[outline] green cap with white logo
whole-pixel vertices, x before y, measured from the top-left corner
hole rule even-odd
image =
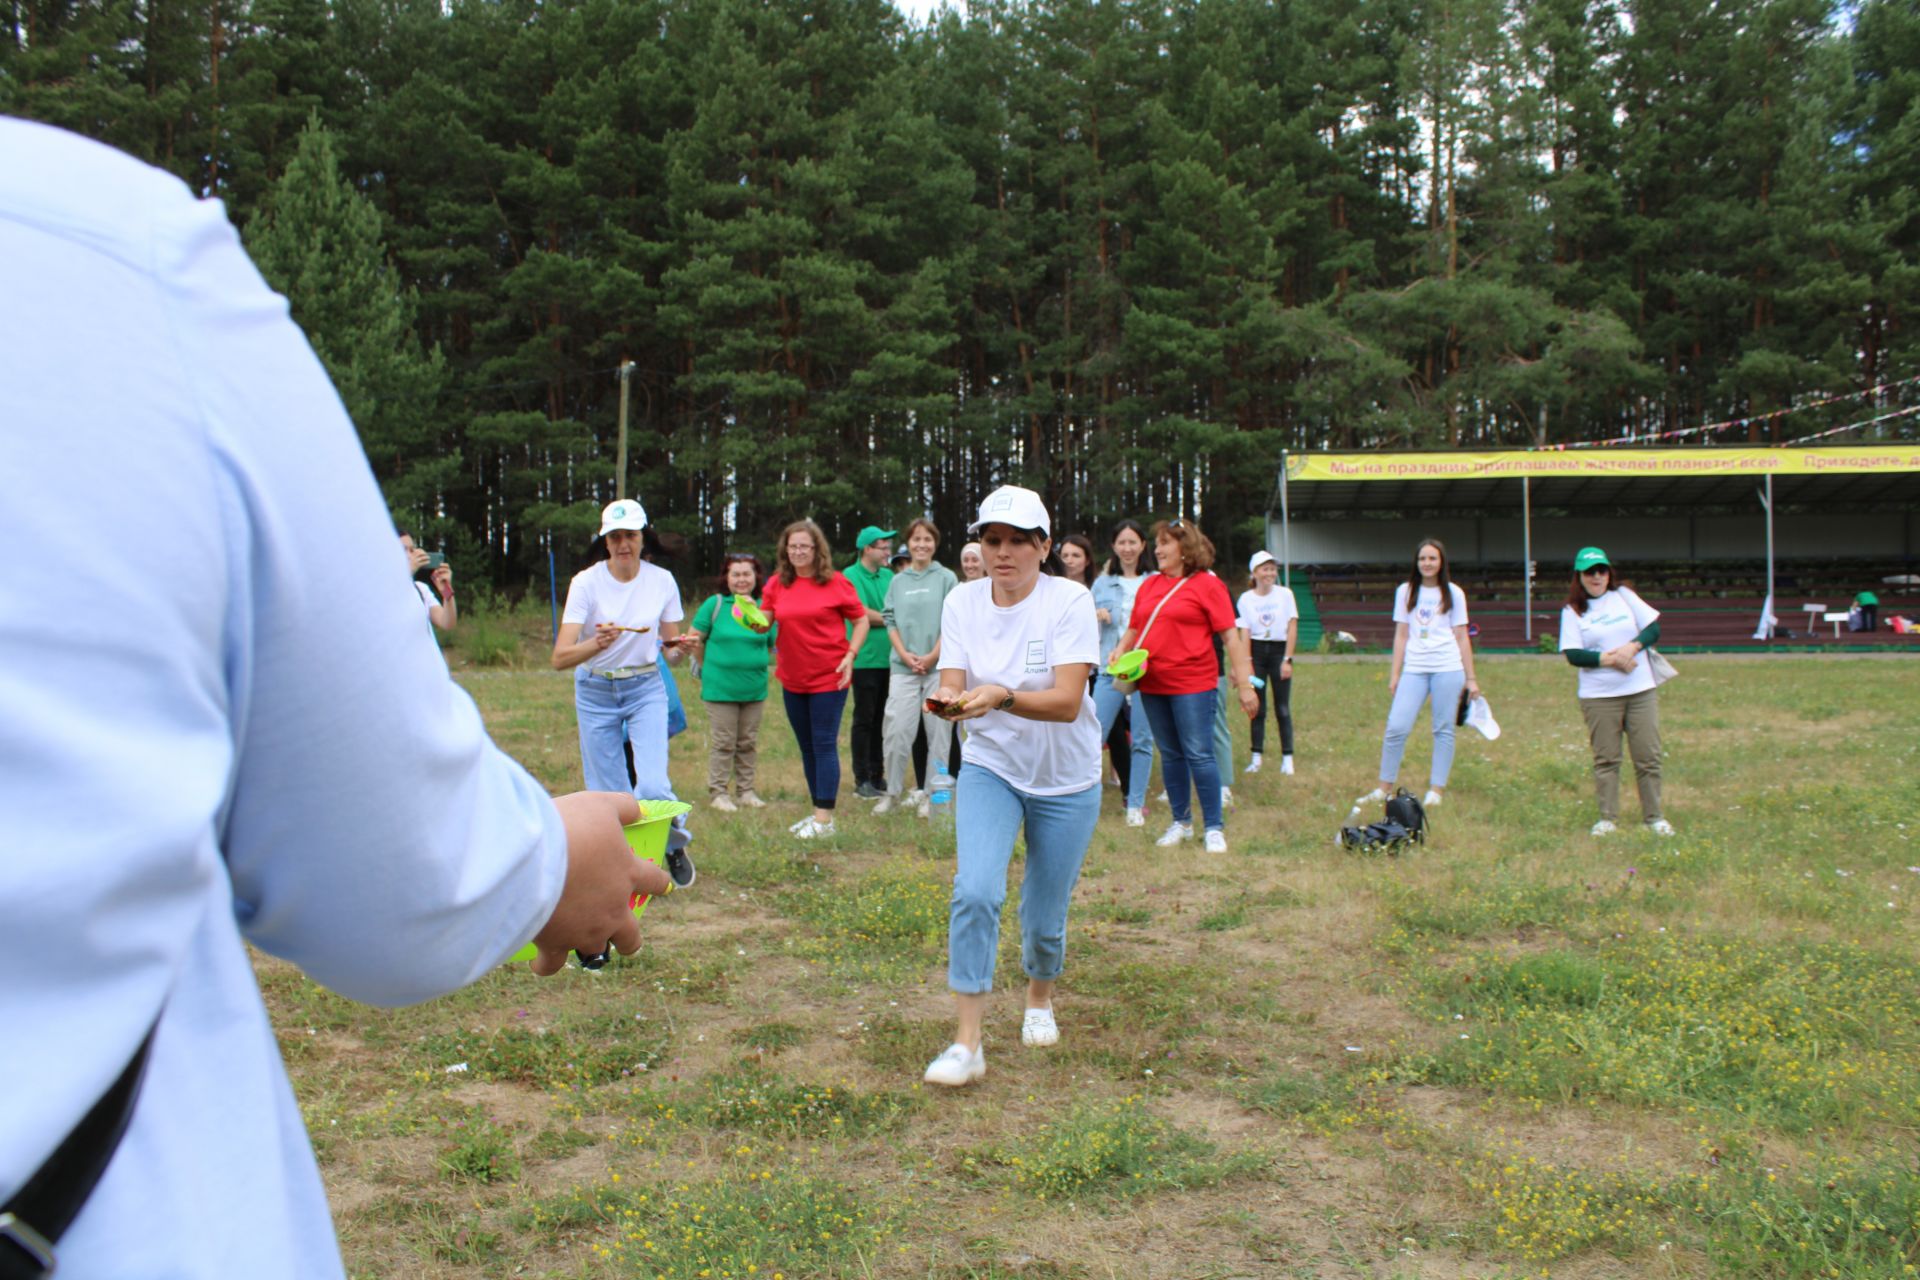
[[[1610,559],[1602,549],[1596,546],[1589,546],[1578,552],[1574,564],[1575,572],[1584,572],[1597,566],[1610,566]]]

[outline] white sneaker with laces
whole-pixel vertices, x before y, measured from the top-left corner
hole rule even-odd
[[[1036,1047],[1045,1047],[1057,1044],[1059,1037],[1058,1027],[1050,1006],[1045,1008],[1026,1008],[1024,1015],[1021,1035],[1023,1044]]]
[[[1253,774],[1257,773],[1261,770],[1262,758],[1261,753],[1256,752],[1251,754],[1250,762],[1243,772],[1247,774]]]
[[[1290,755],[1283,755],[1280,771],[1283,776],[1292,776],[1295,772],[1294,758]]]
[[[970,1050],[963,1044],[953,1043],[929,1065],[923,1077],[925,1082],[950,1087],[960,1087],[983,1078],[986,1071],[983,1049]]]
[[[1389,793],[1382,788],[1376,787],[1367,793],[1355,799],[1354,804],[1356,809],[1371,803],[1382,802],[1389,798]]]
[[[1178,822],[1172,822],[1167,829],[1154,843],[1159,847],[1168,847],[1176,845],[1191,837],[1192,833],[1191,825]]]
[[[717,793],[710,798],[710,806],[717,811],[726,812],[736,812],[738,807],[732,798],[725,793]]]
[[[931,814],[931,796],[925,792],[919,792],[916,811],[917,818],[929,819]]]
[[[1223,830],[1215,829],[1205,831],[1204,842],[1204,848],[1206,853],[1225,853],[1229,850]]]
[[[1441,805],[1443,801],[1443,794],[1436,790],[1430,789],[1423,798],[1422,803],[1423,808],[1431,808]]]
[[[1675,830],[1671,823],[1663,818],[1658,818],[1646,823],[1648,831],[1655,835],[1666,837],[1676,835]]]
[[[1146,821],[1144,806],[1136,808],[1126,808],[1125,813],[1125,822],[1128,827],[1145,827]]]
[[[879,815],[891,812],[897,807],[897,798],[890,793],[881,798],[872,811],[875,815]]]
[[[835,827],[832,821],[822,823],[809,817],[795,833],[799,839],[811,839],[832,837],[835,833]]]
[[[1602,819],[1594,824],[1590,830],[1590,835],[1596,837],[1603,837],[1614,833],[1618,830],[1616,825],[1612,820]]]
[[[798,835],[803,828],[812,823],[811,814],[788,826],[790,833]]]

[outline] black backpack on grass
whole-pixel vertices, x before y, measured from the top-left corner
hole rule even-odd
[[[1396,857],[1406,845],[1423,843],[1428,824],[1421,802],[1401,787],[1386,802],[1383,820],[1363,827],[1342,827],[1340,834],[1340,843],[1349,850],[1366,853],[1381,853]]]

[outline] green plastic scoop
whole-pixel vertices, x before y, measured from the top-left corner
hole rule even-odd
[[[1143,648],[1137,648],[1121,655],[1106,667],[1106,673],[1117,679],[1126,680],[1137,680],[1146,669],[1149,652]]]
[[[640,801],[641,817],[639,821],[623,827],[626,840],[634,855],[666,868],[668,837],[674,818],[692,811],[693,805],[684,802],[656,800]],[[538,949],[530,942],[509,958],[510,964],[533,960]],[[632,909],[636,918],[642,916],[650,900],[649,896],[637,895]]]
[[[748,596],[735,594],[732,609],[734,616],[748,626],[762,629],[768,625],[768,619],[758,605]]]

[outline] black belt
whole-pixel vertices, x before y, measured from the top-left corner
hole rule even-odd
[[[39,1280],[55,1271],[55,1245],[84,1205],[113,1156],[130,1121],[150,1052],[157,1019],[122,1073],[48,1159],[0,1211],[0,1280]]]

